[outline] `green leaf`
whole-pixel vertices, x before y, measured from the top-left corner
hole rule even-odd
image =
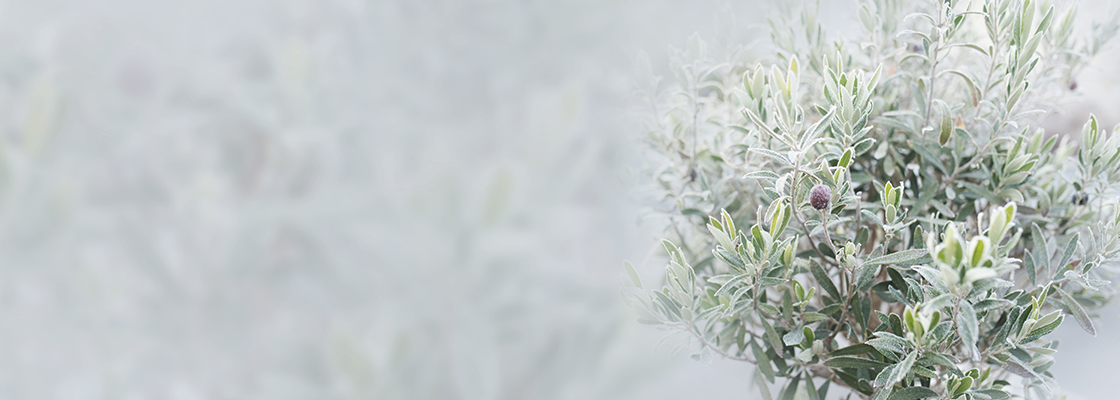
[[[998,203],[1003,202],[996,194],[989,190],[976,184],[970,182],[964,181],[960,181],[959,184],[965,187],[971,192],[976,195],[984,198],[988,200],[993,203]]]
[[[1023,267],[1026,271],[1029,279],[1032,285],[1036,285],[1036,274],[1037,276],[1036,268],[1034,264],[1034,258],[1031,253],[1029,249],[1024,251],[1023,263]]]
[[[824,320],[829,318],[828,316],[817,312],[805,312],[801,314],[801,317],[805,322],[810,323],[819,321]]]
[[[890,329],[897,335],[901,335],[904,334],[904,329],[903,331],[901,320],[898,314],[893,313],[888,316]]]
[[[771,367],[769,358],[756,342],[752,338],[750,345],[753,354],[757,362],[756,367],[766,378],[770,383],[774,383],[774,372]]]
[[[779,202],[777,208],[773,214],[770,226],[770,233],[774,238],[778,238],[784,230],[790,218],[790,212],[789,207],[785,206],[783,202]]]
[[[725,231],[719,230],[716,225],[708,224],[708,232],[711,232],[711,236],[715,236],[717,242],[724,247],[725,250],[735,252],[735,243],[732,243],[730,236],[729,237]]]
[[[811,273],[820,285],[824,291],[837,300],[841,299],[841,295],[831,279],[820,264],[813,262],[810,266]]]
[[[926,377],[926,378],[935,379],[939,378],[939,375],[931,369],[929,368],[918,365],[916,365],[912,368],[912,372],[917,376]]]
[[[928,253],[917,258],[907,261],[896,263],[893,265],[900,267],[908,267],[912,266],[919,265],[929,264],[933,262],[932,256]]]
[[[993,400],[1005,400],[1010,398],[1011,396],[1010,394],[1004,391],[996,389],[985,389],[983,390],[978,390],[975,392],[989,396]]]
[[[939,365],[952,368],[955,368],[955,364],[952,358],[946,355],[941,353],[931,352],[925,352],[919,360],[925,365]]]
[[[793,400],[793,398],[796,393],[801,377],[801,375],[794,375],[794,377],[790,380],[788,385],[784,388],[780,396],[781,400]]]
[[[811,147],[812,141],[814,139],[821,133],[824,128],[829,126],[834,115],[836,114],[837,108],[836,106],[832,106],[826,114],[822,116],[819,120],[809,127],[803,134],[801,141],[801,148],[806,148]]]
[[[869,359],[851,356],[836,356],[824,361],[824,364],[830,367],[837,368],[878,368],[890,365],[885,363]]]
[[[956,316],[957,330],[962,343],[969,353],[970,358],[975,359],[979,358],[979,353],[976,346],[978,331],[978,323],[974,309],[967,301],[961,301],[958,312]]]
[[[857,142],[853,146],[855,156],[859,156],[869,150],[874,143],[875,139],[868,137],[870,138],[865,138]]]
[[[952,73],[960,77],[967,83],[972,94],[979,94],[980,92],[977,84],[971,77],[967,75],[963,72],[958,70],[947,70],[946,73]],[[974,44],[966,44],[965,46],[978,50],[984,53],[987,53],[983,49],[978,46]]]
[[[872,400],[888,400],[891,395],[894,388],[893,386],[884,387],[877,392],[875,394],[872,398]]]
[[[985,299],[974,304],[973,307],[976,312],[981,312],[996,309],[1001,309],[1012,306],[1014,303],[1008,300],[1002,299]]]
[[[1055,280],[1063,272],[1072,258],[1078,247],[1079,234],[1075,233],[1067,243],[1060,262],[1055,267]]]
[[[859,268],[856,286],[857,289],[861,291],[867,290],[870,286],[874,279],[878,270],[878,264],[865,264]]]
[[[1050,6],[1035,31],[1036,36],[1037,35],[1048,29],[1052,21],[1054,8],[1053,6]]]
[[[1046,246],[1045,239],[1041,230],[1036,223],[1032,223],[1031,227],[1033,248],[1034,263],[1036,267],[1041,267],[1046,274],[1045,276],[1049,276],[1050,267],[1049,262],[1049,253]]]
[[[773,131],[771,131],[769,126],[749,107],[742,110],[743,114],[756,125],[759,130],[767,133],[782,141],[788,145],[792,145],[793,144],[788,142],[778,135],[774,135]]]
[[[794,165],[794,163],[785,156],[772,150],[761,148],[751,148],[749,151],[761,154],[774,159],[780,161],[788,166]]]
[[[1037,326],[1032,329],[1031,332],[1020,341],[1022,343],[1029,343],[1042,337],[1054,331],[1063,321],[1064,317],[1059,317],[1056,319],[1043,326]]]
[[[776,286],[786,282],[786,280],[782,278],[768,277],[760,277],[759,282],[763,287],[767,287]]]
[[[942,309],[951,306],[955,297],[954,295],[948,293],[933,298],[926,301],[922,306],[922,310],[925,310],[929,312]]]
[[[1082,328],[1092,336],[1096,336],[1095,328],[1092,321],[1082,306],[1071,296],[1064,290],[1059,287],[1055,287],[1057,292],[1070,311],[1074,318]]]
[[[874,347],[882,353],[889,352],[897,353],[901,354],[906,352],[909,345],[907,341],[901,337],[888,332],[883,331],[874,333],[877,337],[867,341],[868,344]]]
[[[848,356],[852,355],[868,353],[873,351],[876,349],[872,346],[867,344],[858,343],[830,352],[829,356],[833,357],[842,356]]]
[[[632,264],[628,261],[624,261],[624,264],[626,271],[635,287],[642,288],[642,284],[640,278]]]
[[[857,317],[857,319],[861,326],[866,330],[870,329],[869,327],[869,323],[871,311],[871,296],[863,296],[860,298],[854,299],[852,302],[858,304],[858,307],[853,307],[853,315]],[[865,291],[866,289],[860,289]]]
[[[776,352],[780,352],[784,347],[780,337],[774,328],[769,323],[766,318],[759,318],[762,324],[765,331],[765,336],[769,341],[772,347]]]
[[[847,168],[852,158],[853,150],[850,148],[845,150],[838,161],[838,166]]]
[[[896,390],[889,398],[889,400],[914,400],[932,397],[936,397],[938,393],[928,388],[919,386],[913,386]]]
[[[761,372],[756,369],[756,375],[755,384],[759,386],[760,393],[763,399],[768,400],[772,400],[773,398],[768,385],[765,382]]]
[[[948,398],[955,398],[963,393],[968,390],[972,386],[973,382],[973,378],[970,376],[965,376],[960,379],[952,392]]]
[[[831,316],[835,314],[841,310],[843,306],[841,303],[835,303],[827,306],[821,309],[819,313],[826,315]]]
[[[927,249],[909,249],[881,256],[865,261],[863,265],[897,264],[915,260],[928,253]]]
[[[951,135],[953,128],[951,112],[946,104],[940,101],[942,112],[942,117],[939,140],[940,145],[945,146],[951,137]]]
[[[708,213],[705,212],[701,210],[694,208],[686,208],[682,210],[681,211],[681,215],[690,216],[708,216]]]
[[[768,303],[758,303],[758,307],[762,313],[773,316],[779,314],[780,310],[776,307]]]
[[[748,173],[743,176],[743,179],[763,179],[776,180],[781,176],[771,171],[761,170]]]
[[[1008,359],[1003,368],[1008,371],[1025,378],[1042,379],[1033,370],[1025,366],[1013,357]]]
[[[942,173],[948,173],[947,169],[939,158],[928,148],[917,143],[912,143],[911,141],[910,145],[912,149],[922,156],[923,160],[937,168]]]
[[[782,315],[785,320],[791,320],[792,316],[792,298],[789,290],[787,290],[782,292]]]
[[[718,297],[728,292],[737,285],[753,277],[748,274],[742,274],[735,277],[729,280],[725,283],[716,291],[714,295]]]
[[[879,117],[873,122],[877,125],[881,125],[886,127],[893,128],[913,134],[919,134],[916,130],[900,118],[898,118],[883,116],[884,117]],[[884,141],[876,151],[877,154],[881,150],[885,152],[890,143]],[[880,155],[874,158],[882,158]]]
[[[806,391],[810,400],[823,400],[817,389],[813,383],[812,377],[807,371],[804,375],[804,380]]]
[[[899,363],[895,365],[895,367],[888,376],[886,386],[890,386],[901,381],[902,379],[906,377],[914,363],[917,356],[918,351],[916,350],[911,352]]]
[[[802,342],[804,339],[804,333],[802,329],[793,329],[787,333],[783,337],[783,342],[788,346],[792,346]]]

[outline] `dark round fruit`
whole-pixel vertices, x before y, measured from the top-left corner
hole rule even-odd
[[[1072,196],[1071,203],[1074,205],[1086,205],[1089,200],[1089,195],[1087,194],[1076,193]]]
[[[815,185],[810,191],[809,198],[810,196],[810,203],[816,210],[823,210],[829,206],[831,195],[831,190],[828,186],[822,185]]]

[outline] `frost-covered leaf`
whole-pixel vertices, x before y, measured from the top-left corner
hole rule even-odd
[[[864,265],[899,264],[918,259],[929,252],[924,249],[909,249],[873,258],[865,261]]]
[[[851,356],[836,356],[824,361],[825,365],[835,368],[876,368],[890,365],[885,363],[869,359]]]
[[[968,352],[968,357],[976,359],[980,356],[976,346],[978,331],[978,324],[975,312],[971,305],[967,302],[961,302],[956,317],[957,329],[961,342]]]
[[[919,386],[913,386],[909,387],[903,388],[894,391],[889,398],[889,400],[915,400],[936,397],[938,393],[928,388]]]
[[[1069,309],[1074,318],[1083,329],[1091,335],[1096,336],[1096,331],[1093,322],[1079,302],[1078,302],[1064,290],[1056,286],[1056,290],[1063,302]]]

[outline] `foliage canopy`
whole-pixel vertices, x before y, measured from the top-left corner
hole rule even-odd
[[[832,385],[842,385],[858,396],[877,399],[1003,399],[1014,393],[1047,396],[1057,343],[1046,336],[1070,317],[1092,336],[1096,332],[1089,312],[1112,299],[1108,278],[1120,256],[1120,135],[1108,134],[1091,115],[1077,137],[1049,134],[1037,126],[1074,87],[1076,74],[1117,31],[1116,19],[1092,27],[1088,37],[1074,36],[1075,7],[1042,6],[1031,0],[946,1],[863,0],[857,6],[862,35],[856,43],[828,39],[812,6],[783,8],[769,24],[772,53],[760,58],[730,39],[711,45],[694,34],[685,49],[670,48],[671,79],[664,85],[643,59],[644,80],[638,85],[649,106],[647,171],[666,221],[667,273],[660,288],[646,288],[630,264],[626,295],[644,322],[687,333],[699,347],[694,357],[704,361],[716,355],[757,364],[756,383],[764,397],[823,399]]]

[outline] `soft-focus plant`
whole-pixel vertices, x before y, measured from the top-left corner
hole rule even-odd
[[[716,355],[757,364],[756,383],[764,397],[823,399],[835,384],[858,397],[881,399],[1004,399],[1013,394],[1049,397],[1056,342],[1046,336],[1069,317],[1092,335],[1096,334],[1089,312],[1113,298],[1108,279],[1120,257],[1120,136],[1107,133],[1091,115],[1078,136],[1044,132],[1039,126],[1061,98],[1076,90],[1075,75],[1117,31],[1116,18],[1093,26],[1085,39],[1073,35],[1076,10],[1028,0],[950,1],[864,0],[858,3],[859,42],[830,41],[816,18],[816,7],[785,8],[769,25],[773,52],[755,60],[745,46],[725,39],[713,48],[694,34],[685,49],[670,48],[670,84],[661,84],[643,57],[645,80],[640,87],[649,107],[648,167],[666,223],[668,270],[661,288],[644,287],[632,265],[626,294],[643,321],[689,334],[699,361]]]

